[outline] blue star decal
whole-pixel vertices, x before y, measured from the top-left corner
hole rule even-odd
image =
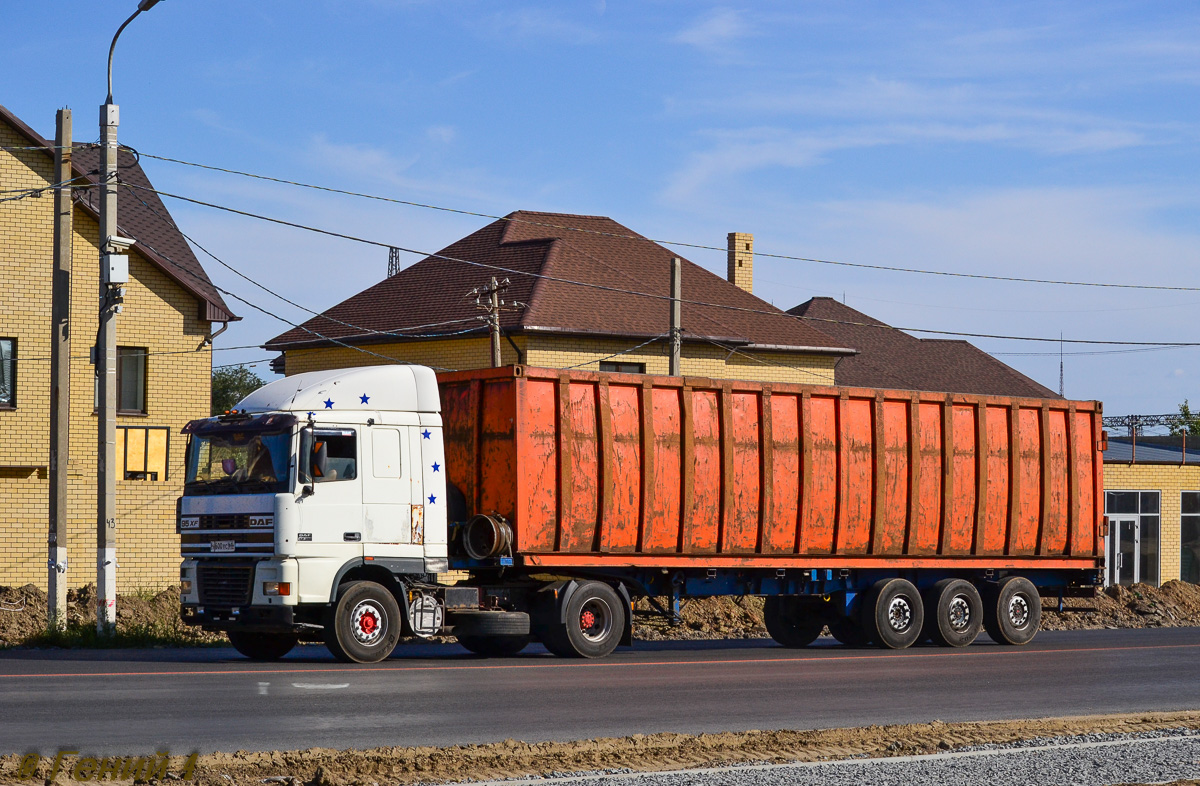
[[[432,465],[432,471],[436,473],[440,471],[440,467],[439,463],[435,462]]]
[[[307,412],[307,417],[311,419],[312,418],[315,416],[315,413],[311,411]]]
[[[429,504],[433,504],[437,501],[435,495],[430,494],[428,498],[429,500]]]
[[[326,409],[332,409],[334,403],[331,399],[327,399],[323,402]]]
[[[426,429],[422,433],[422,437],[425,439],[430,439],[431,437],[431,432]]]
[[[363,404],[367,404],[369,400],[369,396],[368,395],[364,394],[360,396],[360,402]]]

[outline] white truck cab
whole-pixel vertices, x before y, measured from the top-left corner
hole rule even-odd
[[[374,646],[390,648],[405,631],[430,636],[442,627],[442,606],[437,594],[429,591],[437,573],[447,571],[447,489],[438,385],[433,370],[412,364],[302,373],[269,383],[243,399],[230,414],[189,422],[185,486],[179,509],[183,619],[189,623],[229,632],[234,645],[252,657],[280,657],[302,637],[324,638],[335,654],[350,660],[364,660]],[[346,588],[367,585],[387,588],[386,597],[371,591],[342,605]],[[332,635],[341,604],[343,636]],[[403,620],[389,602],[405,604]]]

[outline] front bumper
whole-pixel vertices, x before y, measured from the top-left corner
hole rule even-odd
[[[276,632],[282,630],[289,630],[297,633],[314,630],[317,626],[295,621],[295,606],[249,606],[234,608],[217,608],[195,605],[182,605],[181,610],[181,621],[188,625],[198,626],[211,631]]]

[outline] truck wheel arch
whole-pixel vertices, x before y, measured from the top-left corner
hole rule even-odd
[[[374,565],[360,557],[349,560],[339,568],[331,583],[329,603],[334,605],[338,599],[338,592],[341,585],[350,581],[365,580],[377,583],[391,590],[394,596],[399,589],[402,595],[403,588],[395,574],[383,565]]]
[[[545,620],[547,616],[555,622],[566,623],[567,604],[584,579],[578,580],[571,579],[553,582],[542,587],[536,594],[540,598],[533,603],[532,620],[535,627],[539,616]],[[622,581],[610,582],[610,584],[624,603],[626,609],[624,627],[619,644],[625,646],[632,646],[632,597],[627,587]]]

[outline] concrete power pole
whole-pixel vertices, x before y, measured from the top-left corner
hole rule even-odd
[[[59,184],[54,197],[54,243],[53,247],[51,375],[50,422],[48,569],[48,625],[51,630],[65,630],[67,606],[67,584],[65,575],[68,565],[67,543],[70,386],[70,333],[69,328],[71,284],[73,213],[71,189],[66,183],[71,179],[72,112],[65,108],[57,111],[54,183]]]
[[[487,317],[480,317],[487,322],[490,332],[492,368],[502,367],[500,317],[501,311],[508,305],[499,296],[508,289],[509,283],[508,278],[499,281],[493,276],[488,287],[481,289],[477,287],[468,293],[468,297],[474,296],[477,308],[487,311]],[[511,308],[519,308],[522,304],[512,303]]]
[[[671,278],[671,298],[670,349],[669,374],[678,377],[681,373],[681,350],[682,338],[681,315],[681,274],[682,266],[680,258],[676,257],[672,259]]]

